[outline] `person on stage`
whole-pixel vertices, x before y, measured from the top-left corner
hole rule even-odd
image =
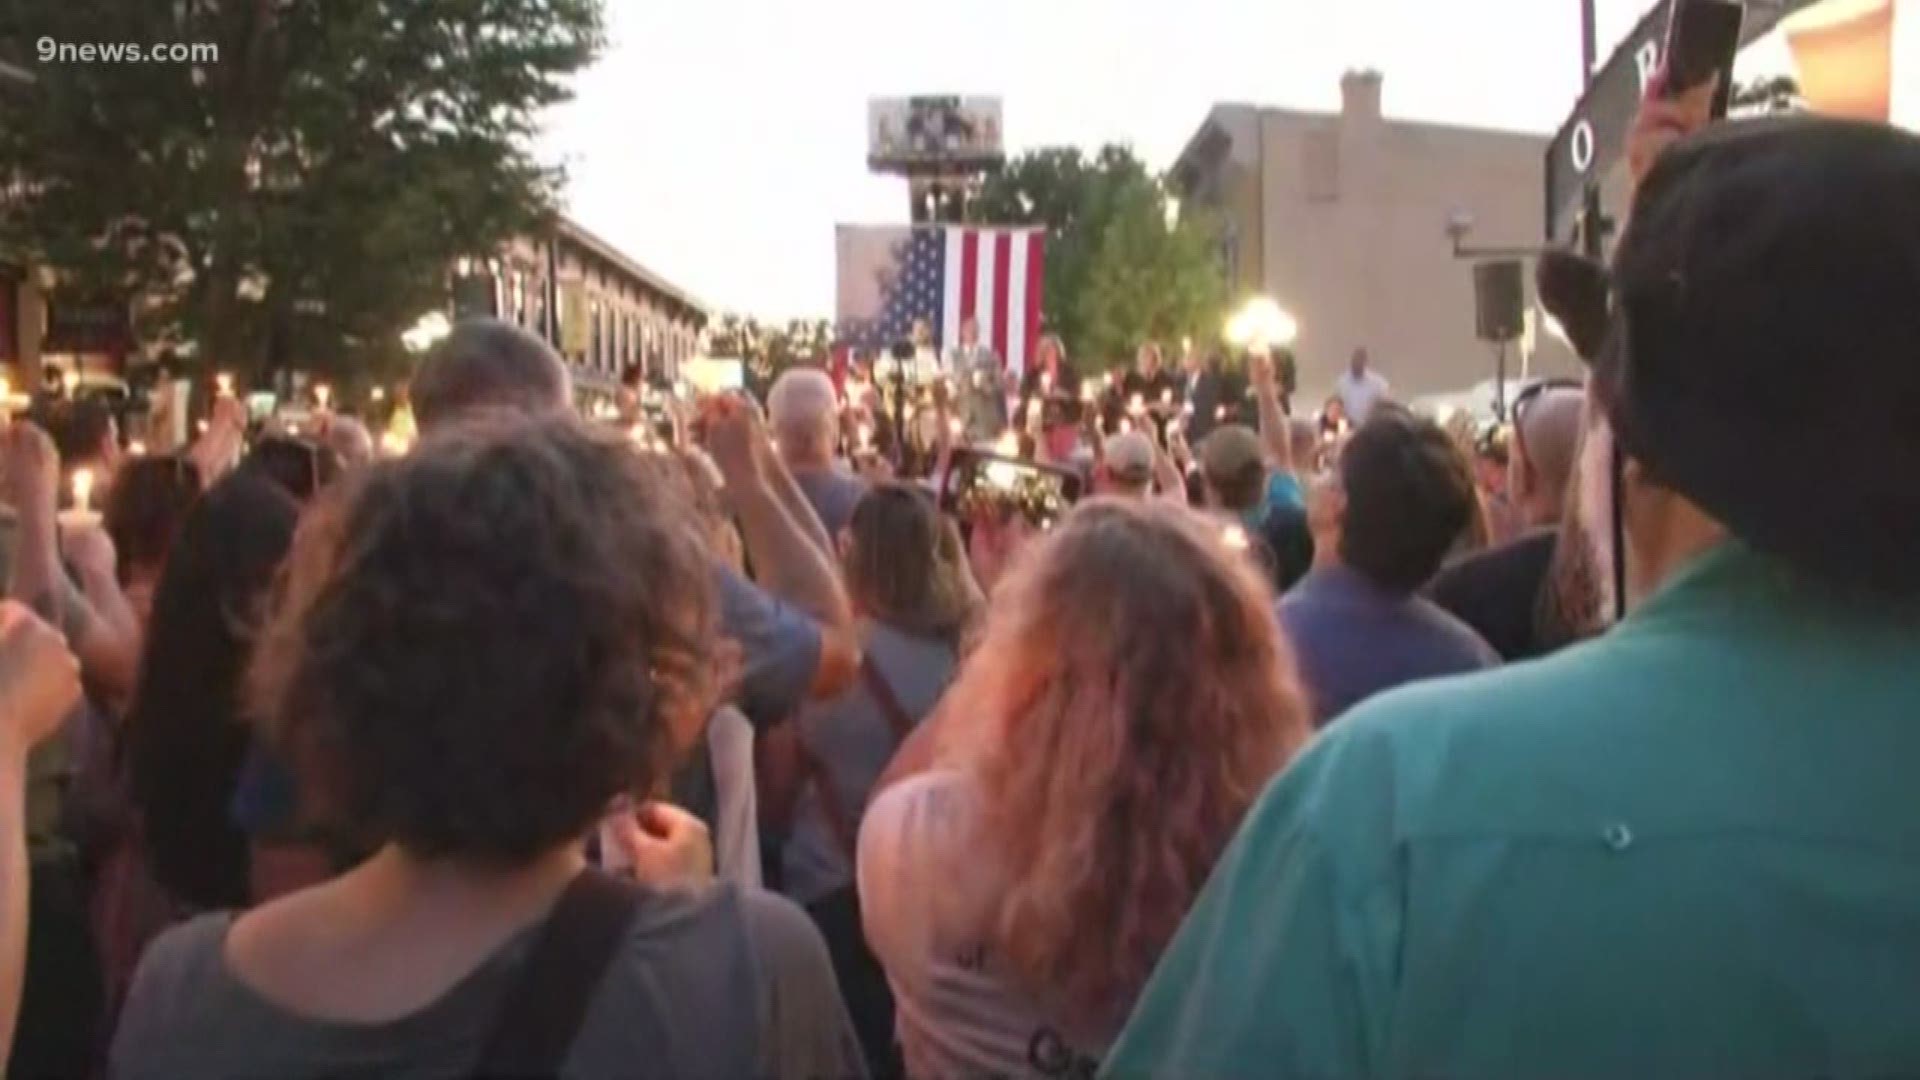
[[[947,351],[946,368],[959,389],[959,401],[967,439],[974,443],[992,442],[1008,425],[1006,385],[1002,358],[990,347],[979,341],[979,328],[977,320],[970,318],[961,322],[958,342]]]

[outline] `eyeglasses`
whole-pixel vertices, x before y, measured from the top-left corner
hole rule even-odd
[[[1546,379],[1529,385],[1516,396],[1509,411],[1510,427],[1510,440],[1522,458],[1530,462],[1532,458],[1527,452],[1524,433],[1525,417],[1530,407],[1549,391],[1558,390],[1584,391],[1585,385],[1581,381],[1565,377]]]

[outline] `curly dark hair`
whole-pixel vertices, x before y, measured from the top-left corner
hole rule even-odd
[[[1348,566],[1389,592],[1409,595],[1423,587],[1439,569],[1446,556],[1473,521],[1478,507],[1472,475],[1465,457],[1447,433],[1435,423],[1398,408],[1379,408],[1355,433],[1340,455],[1340,482],[1346,494],[1346,508],[1339,544],[1340,557]]]
[[[671,765],[670,732],[694,730],[713,704],[717,607],[710,569],[682,493],[661,456],[637,454],[626,440],[561,418],[454,428],[425,441],[411,456],[371,468],[324,493],[300,529],[283,596],[255,655],[252,699],[269,736],[298,773],[309,812],[365,843],[393,842],[414,856],[516,865],[582,835],[618,794],[646,792]]]

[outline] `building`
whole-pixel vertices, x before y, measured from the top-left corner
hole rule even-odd
[[[1223,220],[1222,256],[1231,287],[1239,296],[1268,294],[1298,319],[1296,350],[1303,401],[1323,401],[1355,348],[1366,347],[1400,400],[1467,388],[1494,377],[1496,348],[1477,339],[1472,264],[1455,256],[1448,226],[1473,220],[1467,246],[1529,247],[1540,243],[1545,136],[1393,120],[1382,115],[1382,75],[1356,71],[1342,79],[1342,109],[1337,115],[1237,104],[1216,105],[1177,161],[1171,174],[1184,206],[1209,208]],[[1571,374],[1576,360],[1560,342],[1539,333],[1530,367],[1534,374]],[[1512,374],[1523,370],[1518,344],[1508,351]]]
[[[623,372],[635,365],[652,379],[677,378],[682,363],[698,354],[710,314],[710,307],[570,219],[561,217],[552,238],[522,237],[509,242],[485,267],[460,267],[455,306],[461,315],[488,314],[513,322],[551,340],[572,365],[583,406],[612,396]]]

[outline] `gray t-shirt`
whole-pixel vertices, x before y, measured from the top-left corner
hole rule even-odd
[[[904,780],[881,793],[868,810],[859,838],[858,885],[865,935],[895,994],[897,1028],[909,1076],[1091,1078],[1117,1031],[1073,1031],[1012,979],[983,932],[998,885],[970,839],[980,809],[978,792],[970,778],[954,771],[933,771]]]
[[[865,1068],[821,938],[806,915],[782,898],[720,884],[696,896],[654,895],[641,904],[620,957],[610,966],[563,1068],[564,1077],[800,1078],[863,1076]],[[276,1080],[348,1076],[431,1078],[468,1077],[539,928],[523,932],[422,1011],[384,1024],[356,1024],[308,1020],[286,1012],[239,981],[226,966],[222,950],[233,916],[219,913],[196,919],[159,937],[142,961],[113,1045],[109,1074],[117,1079]]]
[[[792,475],[798,487],[818,515],[830,538],[837,538],[850,522],[855,507],[868,490],[868,483],[835,465],[830,467],[795,470]]]
[[[798,737],[824,765],[855,831],[873,785],[899,746],[891,727],[863,677],[836,699],[807,706],[798,717]],[[865,626],[864,661],[874,666],[893,691],[910,720],[916,725],[930,713],[953,677],[956,659],[952,646],[945,642],[913,636],[875,622]],[[782,851],[784,893],[802,904],[811,904],[853,884],[853,869],[839,838],[829,824],[813,784],[807,784],[796,801],[792,826]]]

